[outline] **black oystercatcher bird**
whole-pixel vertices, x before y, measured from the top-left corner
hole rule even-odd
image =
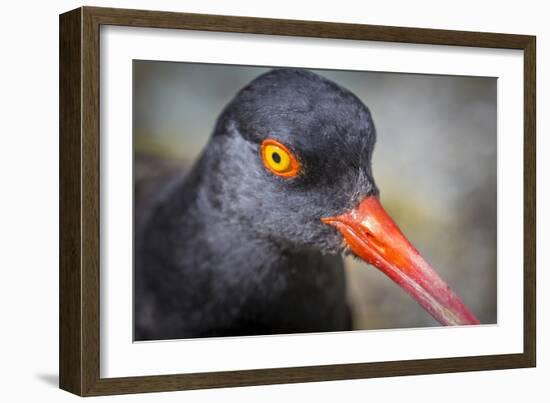
[[[352,325],[346,298],[342,253],[351,253],[383,271],[443,325],[477,324],[477,319],[408,241],[380,204],[378,190],[372,175],[371,158],[375,141],[375,128],[368,108],[351,92],[328,80],[305,70],[277,69],[260,76],[239,92],[220,115],[210,140],[189,174],[180,180],[172,180],[156,198],[136,231],[135,340],[141,340],[350,330]]]

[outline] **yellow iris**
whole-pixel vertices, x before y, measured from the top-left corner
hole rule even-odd
[[[272,170],[280,173],[284,172],[288,170],[290,166],[290,156],[286,151],[279,147],[272,144],[270,144],[265,147],[265,152],[266,162]]]
[[[273,139],[267,139],[262,142],[261,149],[261,154],[265,167],[274,174],[278,176],[289,178],[297,176],[300,171],[300,164],[292,152],[283,144]]]

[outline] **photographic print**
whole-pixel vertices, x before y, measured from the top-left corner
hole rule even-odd
[[[536,363],[536,37],[524,35],[90,7],[80,7],[60,15],[60,197],[59,346],[60,388],[81,396],[152,392],[534,367]]]
[[[134,341],[416,328],[497,323],[496,279],[497,223],[497,80],[493,77],[430,75],[358,71],[320,70],[133,60],[134,283]]]

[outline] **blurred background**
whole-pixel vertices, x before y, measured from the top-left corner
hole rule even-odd
[[[374,153],[373,168],[383,205],[413,244],[459,295],[485,325],[497,322],[496,282],[497,200],[497,82],[495,78],[322,70],[311,70],[353,91],[370,109],[376,126],[378,138]],[[149,61],[133,61],[133,119],[136,190],[135,216],[138,220],[140,195],[150,191],[149,180],[138,183],[141,179],[162,177],[169,170],[188,169],[208,140],[218,115],[239,89],[270,68]],[[378,329],[438,326],[437,322],[386,276],[374,268],[351,258],[346,258],[349,296],[356,329]]]

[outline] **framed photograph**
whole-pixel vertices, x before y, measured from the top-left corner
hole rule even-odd
[[[535,36],[84,7],[60,15],[60,388],[82,396],[532,367],[536,364],[535,283]]]

